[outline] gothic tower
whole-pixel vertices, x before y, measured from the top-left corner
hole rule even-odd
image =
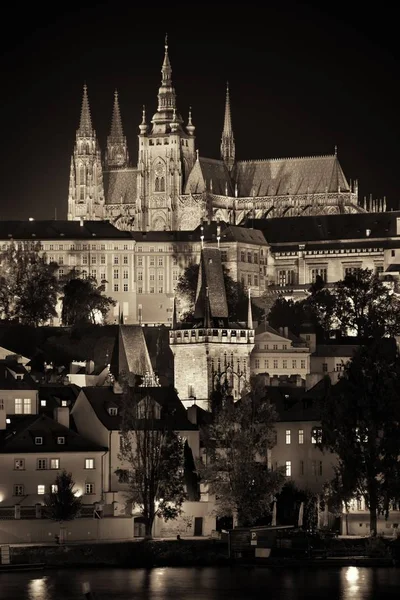
[[[229,93],[229,85],[227,82],[226,97],[225,110],[224,125],[222,134],[220,150],[221,154],[221,157],[229,171],[232,170],[235,163],[235,144],[231,120],[230,96]]]
[[[123,132],[122,122],[119,104],[118,93],[116,90],[114,96],[114,101],[112,117],[110,134],[107,139],[106,162],[106,169],[119,168],[125,168],[129,166],[129,157],[126,138]]]
[[[84,84],[83,96],[79,128],[76,133],[76,138],[74,152],[71,159],[68,206],[68,220],[77,220],[82,218],[88,220],[98,220],[104,218],[104,198],[103,177],[101,159],[101,154],[95,131],[92,126],[87,90]]]
[[[203,248],[201,254],[193,326],[188,329],[178,328],[174,311],[173,327],[170,332],[170,346],[174,356],[174,385],[185,408],[196,402],[203,409],[210,410],[210,400],[212,393],[221,387],[233,396],[234,400],[238,400],[242,391],[250,380],[250,354],[254,347],[254,333],[251,310],[250,297],[249,301],[248,322],[244,327],[236,323],[229,323],[227,302],[220,251],[216,248]]]
[[[175,91],[172,84],[172,71],[168,53],[167,36],[165,42],[165,55],[161,71],[162,75],[161,85],[158,94],[158,108],[151,121],[152,129],[147,125],[145,111],[139,129],[139,142],[138,169],[140,173],[138,180],[138,228],[142,230],[172,230],[178,228],[175,214],[179,196],[183,191],[184,184],[195,161],[195,141],[194,132],[195,128],[192,123],[190,111],[187,128],[183,128],[183,120],[177,109]]]

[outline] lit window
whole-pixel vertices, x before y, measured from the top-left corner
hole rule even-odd
[[[57,437],[57,444],[62,445],[66,444],[65,443],[65,438],[64,436],[61,436]]]
[[[25,468],[25,459],[15,459],[14,462],[14,469],[17,470],[24,470]]]
[[[37,490],[38,495],[44,495],[45,493],[45,485],[38,485]]]
[[[62,400],[61,405],[62,407],[66,407],[67,406],[67,402],[66,400]]]
[[[43,470],[47,469],[47,461],[44,457],[44,459],[37,459],[37,469],[39,470]]]
[[[92,483],[86,483],[85,486],[85,494],[88,495],[94,494],[94,484]]]
[[[291,475],[291,461],[286,461],[285,466],[285,475],[288,477],[292,476]]]
[[[290,444],[291,442],[291,432],[290,430],[286,430],[286,444]]]
[[[60,459],[56,458],[52,458],[51,460],[50,458],[50,469],[56,469],[56,470],[60,468]]]
[[[92,458],[88,458],[90,459],[85,459],[85,469],[94,469],[94,459]]]
[[[41,400],[41,405],[42,407],[46,407],[46,400]]]
[[[52,494],[56,494],[58,492],[58,488],[57,484],[52,484],[51,487],[51,492]]]
[[[322,442],[322,428],[318,427],[314,427],[312,430],[311,441],[314,444],[318,444]]]
[[[300,429],[299,428],[298,437],[298,443],[300,444],[304,444],[304,430]]]
[[[22,404],[22,398],[16,398],[15,401],[15,414],[22,414],[23,410],[22,409],[23,405]]]
[[[31,414],[31,399],[29,398],[24,398],[23,403],[23,410],[24,414]]]

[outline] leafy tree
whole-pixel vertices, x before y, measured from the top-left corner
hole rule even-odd
[[[176,288],[181,305],[183,305],[182,318],[183,321],[190,321],[193,319],[195,299],[196,295],[199,269],[199,263],[194,263],[185,268],[178,280]],[[227,299],[229,319],[232,321],[242,321],[247,319],[248,301],[248,294],[244,285],[240,282],[234,281],[227,271],[223,264],[223,273]],[[264,310],[252,301],[253,319],[258,320],[262,317]]]
[[[76,277],[68,278],[63,287],[62,308],[62,321],[65,325],[86,324],[95,324],[99,314],[104,321],[110,308],[115,305],[116,301],[112,298],[105,295],[105,283],[97,284],[96,279],[91,277],[83,279]]]
[[[208,486],[210,493],[216,495],[216,508],[218,516],[231,516],[242,526],[254,524],[259,519],[270,513],[271,502],[283,485],[285,478],[282,470],[271,471],[268,466],[268,450],[273,446],[275,438],[274,427],[276,416],[274,408],[267,399],[254,392],[251,392],[234,404],[227,397],[216,413],[212,422],[203,432],[203,439],[206,452],[206,463],[199,463],[199,473],[201,478]]]
[[[120,479],[128,484],[127,498],[139,508],[145,521],[145,534],[147,538],[152,538],[152,529],[155,517],[160,517],[167,521],[175,519],[181,514],[181,507],[186,497],[184,489],[184,443],[172,427],[172,415],[165,411],[159,414],[160,407],[151,397],[147,396],[138,403],[133,401],[128,389],[124,394],[121,415],[121,442],[119,458],[126,468],[117,469],[116,473]]]
[[[356,497],[364,496],[370,513],[370,530],[372,535],[376,534],[378,512],[383,511],[387,517],[389,513],[390,502],[397,498],[399,492],[397,483],[400,473],[398,458],[400,454],[400,356],[394,345],[387,343],[393,340],[382,340],[367,347],[361,347],[346,366],[342,377],[336,386],[329,387],[325,397],[321,404],[322,446],[337,454],[338,462],[335,480],[333,486],[340,499],[348,503],[351,496]]]
[[[57,315],[56,308],[59,286],[56,274],[58,267],[54,262],[48,263],[46,254],[41,251],[40,243],[20,242],[16,244],[12,242],[2,254],[2,261],[0,277],[0,311],[7,320],[16,320],[25,324],[37,326],[46,322]]]
[[[64,522],[74,520],[80,512],[82,503],[81,498],[76,496],[74,490],[75,484],[72,478],[72,474],[64,470],[58,474],[55,480],[55,491],[44,496],[45,508],[44,513],[47,518],[59,522],[60,526],[60,534],[59,539],[61,544],[64,540],[63,535],[64,531],[62,526]]]
[[[271,308],[267,318],[271,327],[278,329],[281,327],[288,327],[289,330],[297,334],[299,329],[299,325],[305,320],[304,305],[304,301],[295,301],[291,299],[288,300],[281,296],[279,296]]]

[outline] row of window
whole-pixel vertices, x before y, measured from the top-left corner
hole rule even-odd
[[[262,368],[267,369],[271,368],[276,369],[289,369],[287,368],[295,369],[299,368],[302,369],[306,369],[306,360],[302,359],[298,361],[297,359],[293,359],[291,362],[286,359],[275,359],[271,360],[267,359],[262,360],[257,358],[255,361],[255,368],[258,369]],[[291,364],[291,367],[288,366]]]
[[[258,264],[259,260],[258,256],[258,252],[247,251],[247,252],[242,250],[240,254],[240,258],[241,262],[245,262],[249,263]]]
[[[317,476],[322,476],[323,472],[323,465],[322,461],[311,461],[311,471],[312,475]],[[292,476],[292,461],[289,460],[285,462],[285,474],[288,478]],[[305,475],[305,464],[303,460],[301,460],[299,466],[299,475]]]
[[[322,429],[318,427],[314,427],[311,432],[311,444],[317,444],[321,443],[322,439]],[[291,444],[292,438],[292,434],[291,430],[285,430],[285,440],[286,444]],[[304,444],[304,430],[299,428],[298,433],[298,444]]]
[[[37,487],[37,495],[43,495],[49,492],[53,493],[57,493],[58,489],[56,484],[51,484],[51,486],[46,489],[46,485],[40,483]],[[25,486],[22,484],[15,484],[13,487],[13,496],[25,496],[27,492],[25,492]],[[94,483],[85,483],[84,490],[84,495],[93,495],[95,492],[95,487]]]
[[[37,470],[56,470],[60,469],[60,458],[51,458],[49,459],[45,458],[41,458],[37,459],[36,466]],[[14,470],[25,470],[25,458],[19,459],[14,459]],[[88,458],[84,460],[84,468],[88,470],[93,470],[95,467],[95,458]]]
[[[290,270],[279,270],[277,274],[277,282],[279,286],[293,285],[297,283],[297,274],[294,270],[288,269]],[[310,270],[310,281],[314,284],[319,276],[324,282],[327,282],[327,268],[315,268]],[[353,275],[357,272],[360,267],[350,266],[352,267],[345,267],[343,272],[345,276],[349,275]],[[375,273],[378,274],[383,272],[383,266],[377,266],[375,269]]]
[[[255,349],[258,350],[263,350],[261,349],[268,350],[287,350],[288,346],[287,344],[280,344],[276,343],[269,345],[271,344],[262,344],[258,343],[256,344],[255,345]]]
[[[256,288],[259,284],[259,278],[257,274],[247,274],[247,282],[244,274],[242,274],[241,277],[241,281],[242,285],[246,286],[256,286]]]

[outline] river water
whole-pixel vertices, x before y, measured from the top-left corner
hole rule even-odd
[[[96,600],[235,600],[239,599],[288,600],[382,600],[400,598],[400,568],[376,568],[354,567],[311,569],[222,567],[218,568],[156,568],[147,570],[109,569],[55,570],[40,572],[0,573],[0,600],[84,600],[83,582],[89,583]]]

